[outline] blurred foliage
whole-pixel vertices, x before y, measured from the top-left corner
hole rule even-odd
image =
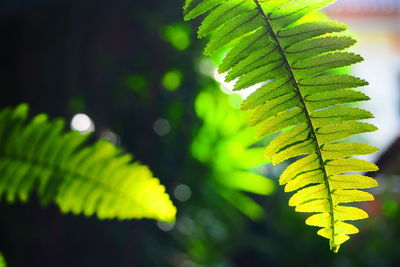
[[[200,161],[208,165],[211,171],[210,177],[215,184],[215,188],[226,200],[230,202],[250,218],[257,219],[261,217],[263,213],[263,208],[244,194],[238,191],[244,191],[262,195],[268,195],[272,193],[275,187],[273,182],[259,174],[250,171],[250,168],[254,170],[258,167],[269,162],[263,155],[264,148],[256,144],[255,131],[247,126],[247,122],[248,116],[237,109],[242,101],[240,95],[234,94],[227,96],[215,88],[205,88],[197,97],[195,101],[195,109],[198,116],[203,120],[203,124],[192,144],[192,152],[194,157]]]
[[[0,197],[13,204],[18,201],[27,202],[33,192],[37,193],[43,206],[55,201],[63,213],[83,214],[87,216],[97,215],[99,219],[133,219],[150,218],[167,221],[175,221],[176,210],[158,179],[154,178],[148,167],[140,164],[131,162],[132,156],[128,154],[121,155],[121,150],[105,140],[96,142],[93,146],[83,146],[89,135],[74,131],[64,133],[64,120],[60,119],[48,122],[47,115],[41,113],[28,122],[28,107],[25,103],[13,109],[7,108],[0,111]]]
[[[4,257],[2,253],[0,251],[0,267],[6,267],[7,265]]]

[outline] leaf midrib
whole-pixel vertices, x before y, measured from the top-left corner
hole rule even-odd
[[[300,102],[302,106],[303,111],[306,117],[309,128],[312,136],[311,137],[314,141],[316,151],[321,167],[323,171],[324,179],[324,183],[327,188],[328,193],[328,197],[330,205],[331,221],[332,235],[331,244],[335,245],[334,242],[335,231],[334,222],[334,208],[332,196],[328,179],[328,175],[325,167],[324,162],[315,131],[312,122],[311,117],[304,101],[302,97],[298,83],[294,74],[292,68],[286,55],[282,45],[281,45],[277,36],[271,24],[269,19],[262,8],[258,0],[253,0],[256,5],[259,12],[266,24],[267,29],[270,33],[283,60],[290,77],[292,81],[297,95]],[[333,246],[331,246],[332,251],[337,249]]]

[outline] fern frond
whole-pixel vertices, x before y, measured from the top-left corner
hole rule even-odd
[[[54,202],[59,206],[62,212],[69,212],[90,216],[95,214],[101,219],[110,219],[151,218],[167,221],[174,221],[176,210],[158,179],[153,177],[148,167],[137,163],[131,163],[132,155],[122,154],[120,149],[105,141],[99,141],[90,146],[84,145],[88,135],[83,135],[75,131],[64,133],[64,120],[48,121],[47,116],[43,114],[39,115],[28,121],[28,106],[23,104],[14,109],[10,108],[3,109],[0,113],[0,197],[11,203],[18,200],[26,202],[34,190],[43,204]]]
[[[357,228],[343,221],[367,218],[367,214],[359,208],[345,206],[341,203],[372,200],[373,196],[368,193],[355,189],[362,189],[377,186],[377,181],[361,175],[346,173],[355,171],[364,172],[377,170],[377,166],[365,161],[348,157],[373,153],[378,149],[363,144],[349,143],[345,144],[337,142],[356,134],[375,131],[376,127],[370,124],[357,121],[372,118],[372,114],[361,109],[348,107],[343,105],[369,99],[366,95],[353,89],[366,85],[365,81],[349,75],[333,74],[332,70],[354,64],[362,61],[361,56],[344,51],[356,42],[353,38],[337,34],[346,29],[346,25],[326,19],[304,19],[304,17],[334,2],[334,0],[218,0],[187,0],[184,10],[186,20],[208,13],[199,29],[199,37],[210,36],[209,41],[205,49],[205,54],[210,55],[224,48],[231,47],[219,68],[220,73],[227,72],[227,81],[238,79],[233,90],[240,90],[261,83],[260,88],[247,98],[242,105],[242,110],[255,110],[249,125],[258,127],[258,138],[280,132],[282,133],[267,146],[265,153],[276,164],[292,158],[296,160],[281,175],[280,184],[285,186],[286,191],[297,191],[290,200],[289,204],[296,207],[296,211],[317,213],[306,220],[307,224],[322,227],[318,234],[330,240],[331,249],[337,252],[341,244],[348,239],[348,235],[358,232]]]

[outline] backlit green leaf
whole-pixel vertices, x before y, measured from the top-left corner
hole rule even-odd
[[[253,114],[249,120],[249,125],[258,127],[257,138],[277,133],[281,133],[267,145],[265,156],[271,159],[273,164],[278,164],[286,160],[294,159],[281,175],[279,182],[284,185],[287,192],[297,191],[291,199],[289,204],[295,206],[295,211],[319,213],[308,217],[306,224],[323,227],[317,234],[329,239],[331,250],[337,252],[341,244],[349,239],[348,235],[358,232],[357,228],[342,221],[366,218],[366,213],[359,209],[338,204],[343,203],[373,200],[372,194],[357,190],[377,186],[377,182],[373,179],[359,174],[348,174],[348,172],[360,172],[377,171],[377,166],[368,162],[347,157],[355,155],[363,155],[376,152],[375,148],[367,145],[355,143],[336,143],[351,136],[376,130],[376,126],[358,121],[373,118],[372,114],[365,110],[347,106],[352,103],[369,100],[368,96],[353,89],[367,85],[367,81],[345,74],[332,74],[332,72],[362,61],[362,56],[345,51],[355,43],[355,39],[337,33],[346,31],[346,25],[329,19],[310,15],[334,2],[334,0],[276,0],[272,1],[250,0],[220,1],[217,8],[211,1],[186,1],[186,10],[199,6],[196,12],[204,14],[206,9],[210,11],[204,20],[199,31],[199,36],[212,35],[206,49],[206,54],[211,54],[227,47],[231,47],[219,67],[219,73],[227,73],[227,81],[237,81],[233,90],[241,90],[254,86],[259,87],[242,103],[241,110],[252,110]]]

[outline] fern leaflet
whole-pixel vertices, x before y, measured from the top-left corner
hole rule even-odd
[[[27,122],[28,112],[28,106],[23,104],[14,109],[10,108],[3,109],[0,113],[0,198],[5,198],[7,202],[13,203],[18,200],[26,202],[34,189],[44,205],[54,201],[60,208],[62,212],[69,212],[90,216],[95,214],[101,219],[110,219],[151,218],[167,221],[174,221],[176,210],[158,179],[154,178],[148,167],[137,163],[131,163],[132,156],[127,154],[121,155],[121,150],[110,143],[105,141],[98,141],[94,145],[82,147],[88,136],[75,131],[64,133],[64,121],[60,119],[48,122],[46,114],[37,115],[31,122]]]
[[[376,171],[378,166],[363,160],[351,158],[349,156],[375,153],[377,149],[366,144],[337,142],[356,134],[375,131],[376,127],[370,124],[357,121],[372,118],[372,114],[362,109],[350,107],[346,104],[370,99],[364,93],[353,89],[368,84],[364,80],[348,75],[332,73],[332,70],[361,62],[362,58],[358,55],[344,51],[355,43],[355,39],[337,34],[346,29],[346,25],[326,19],[316,19],[309,15],[334,2],[334,0],[186,0],[184,8],[185,19],[189,20],[207,13],[199,29],[199,37],[211,36],[204,52],[208,56],[225,48],[231,47],[219,67],[219,73],[227,72],[226,81],[236,80],[235,90],[241,90],[260,83],[260,88],[247,98],[242,105],[242,110],[255,110],[250,120],[250,126],[259,126],[257,134],[258,138],[281,132],[267,147],[265,153],[275,165],[292,158],[297,159],[281,175],[280,182],[288,192],[297,191],[289,201],[289,205],[296,207],[297,212],[316,213],[306,220],[306,224],[322,227],[317,233],[330,240],[331,250],[337,252],[341,244],[349,239],[349,234],[357,233],[358,229],[345,221],[362,219],[368,217],[365,211],[358,208],[340,204],[351,202],[373,200],[373,196],[365,191],[357,190],[378,186],[374,179],[357,174],[347,174],[355,171],[359,172]]]

